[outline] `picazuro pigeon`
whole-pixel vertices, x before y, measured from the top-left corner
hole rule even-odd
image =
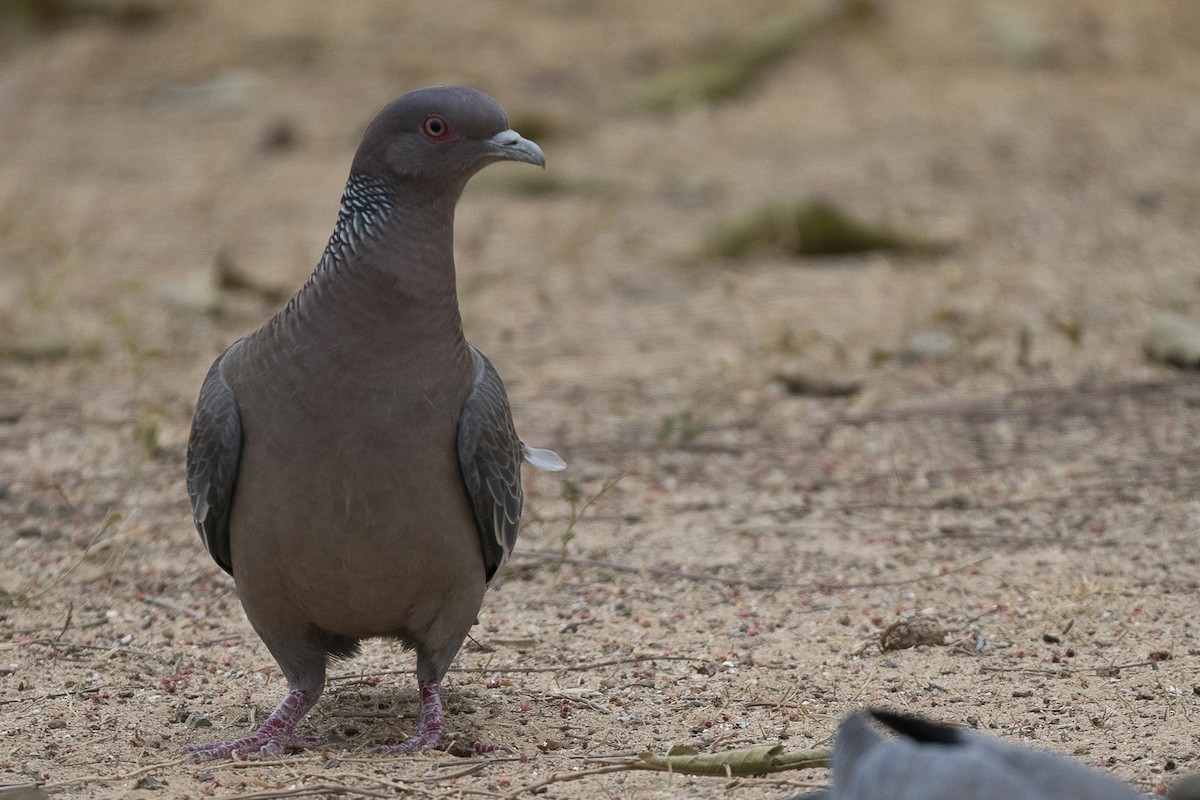
[[[484,593],[515,544],[522,508],[521,461],[552,471],[565,466],[555,453],[524,446],[515,433],[505,389],[490,361],[464,339],[456,292],[452,219],[467,180],[489,163],[508,160],[544,166],[542,149],[510,129],[506,114],[491,97],[467,87],[443,87],[414,91],[387,105],[370,124],[354,158],[333,233],[317,267],[302,288],[262,328],[236,341],[211,366],[200,392],[187,452],[187,484],[196,526],[215,563],[232,575],[247,617],[284,672],[290,691],[258,729],[242,739],[186,747],[196,761],[314,746],[327,740],[297,736],[296,726],[322,694],[328,659],[352,656],[365,637],[394,637],[415,651],[421,711],[415,736],[386,750],[404,754],[434,747],[445,729],[439,684],[477,617]]]

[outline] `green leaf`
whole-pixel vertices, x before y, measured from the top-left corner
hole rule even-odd
[[[948,250],[946,244],[911,233],[898,231],[885,224],[865,222],[852,217],[833,204],[819,200],[786,206],[769,205],[758,208],[743,216],[720,224],[708,235],[697,251],[695,258],[700,261],[709,258],[739,258],[761,249],[772,249],[794,257],[832,256],[881,251],[913,256],[936,256]]]
[[[1150,360],[1181,368],[1200,369],[1200,326],[1188,319],[1174,314],[1162,313],[1155,318],[1146,332],[1143,344],[1146,355]]]

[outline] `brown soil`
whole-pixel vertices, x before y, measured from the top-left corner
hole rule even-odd
[[[627,111],[634,82],[695,57],[727,33],[790,8],[778,0],[661,4],[615,0],[340,4],[230,1],[163,5],[162,16],[83,17],[51,30],[0,26],[0,588],[0,785],[44,781],[52,794],[88,797],[274,797],[306,785],[418,796],[504,795],[600,756],[687,744],[713,751],[781,741],[791,750],[825,744],[846,711],[871,703],[917,712],[1077,756],[1152,791],[1198,765],[1199,385],[1141,357],[1140,338],[1154,312],[1200,313],[1200,7],[1188,3],[882,2],[878,17],[817,34],[735,100],[654,116]],[[411,733],[416,700],[411,657],[390,643],[370,642],[359,659],[337,665],[310,725],[344,735],[335,746],[265,762],[182,764],[179,745],[243,733],[282,696],[283,679],[242,615],[231,581],[206,556],[189,521],[181,468],[193,400],[209,362],[230,340],[259,324],[314,264],[331,227],[351,154],[366,120],[387,100],[418,85],[467,82],[491,92],[545,149],[557,192],[521,192],[522,166],[493,167],[470,187],[458,215],[460,291],[468,333],[505,376],[524,438],[562,453],[582,500],[572,503],[558,476],[528,474],[529,507],[521,547],[448,678],[449,751],[382,759],[367,750]],[[883,255],[797,261],[766,251],[747,261],[692,264],[687,256],[715,223],[767,202],[810,198],[955,244],[931,260]],[[546,797],[786,797],[827,778],[819,771],[734,780],[624,771],[549,785]],[[773,376],[796,367],[823,378],[862,380],[851,398],[793,397]],[[946,644],[880,652],[880,633],[912,617],[937,619]],[[454,741],[503,742],[515,756],[481,761],[454,755]],[[206,289],[221,261],[259,289]],[[901,358],[912,337],[938,346]]]

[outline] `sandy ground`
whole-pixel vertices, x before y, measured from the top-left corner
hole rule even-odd
[[[697,56],[735,30],[796,7],[776,0],[679,4],[609,0],[407,3],[233,2],[169,3],[147,24],[96,17],[43,33],[10,23],[0,34],[0,785],[43,781],[51,795],[90,797],[282,797],[305,788],[389,796],[506,796],[601,757],[689,744],[707,752],[781,741],[790,751],[825,745],[845,712],[869,703],[921,713],[1074,755],[1155,792],[1200,764],[1198,590],[1200,384],[1141,357],[1141,334],[1157,311],[1200,314],[1200,10],[1186,3],[882,2],[875,20],[833,29],[803,44],[735,100],[652,115],[628,110],[634,83]],[[368,748],[411,733],[416,701],[411,656],[382,641],[335,669],[310,725],[345,737],[329,748],[268,761],[183,765],[179,745],[242,733],[271,709],[286,687],[243,616],[230,579],[207,558],[189,521],[181,467],[194,396],[213,356],[274,311],[277,296],[302,282],[328,237],[353,148],[375,109],[407,89],[442,82],[467,82],[491,92],[545,149],[557,192],[521,192],[521,166],[492,167],[467,190],[457,222],[460,292],[468,334],[505,376],[523,437],[565,456],[578,501],[556,476],[528,474],[529,508],[518,555],[448,677],[448,749],[406,758],[372,757]],[[768,251],[736,263],[687,258],[713,224],[766,202],[824,197],[850,212],[952,242],[950,253],[929,260],[882,255],[796,260]],[[622,771],[548,785],[545,797],[788,797],[827,778],[821,770],[735,780]],[[881,652],[879,635],[896,621],[935,619],[946,644]],[[861,385],[850,398],[794,397],[773,376],[794,369]],[[458,740],[506,743],[513,754],[483,761],[455,754]],[[213,290],[218,263],[230,265],[260,290]]]

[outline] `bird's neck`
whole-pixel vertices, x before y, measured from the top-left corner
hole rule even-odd
[[[320,316],[331,322],[397,337],[405,341],[435,343],[466,354],[458,306],[453,251],[453,219],[459,191],[424,193],[418,190],[399,188],[372,177],[351,175],[343,195],[335,228],[321,259],[308,281],[280,313],[280,318]]]

